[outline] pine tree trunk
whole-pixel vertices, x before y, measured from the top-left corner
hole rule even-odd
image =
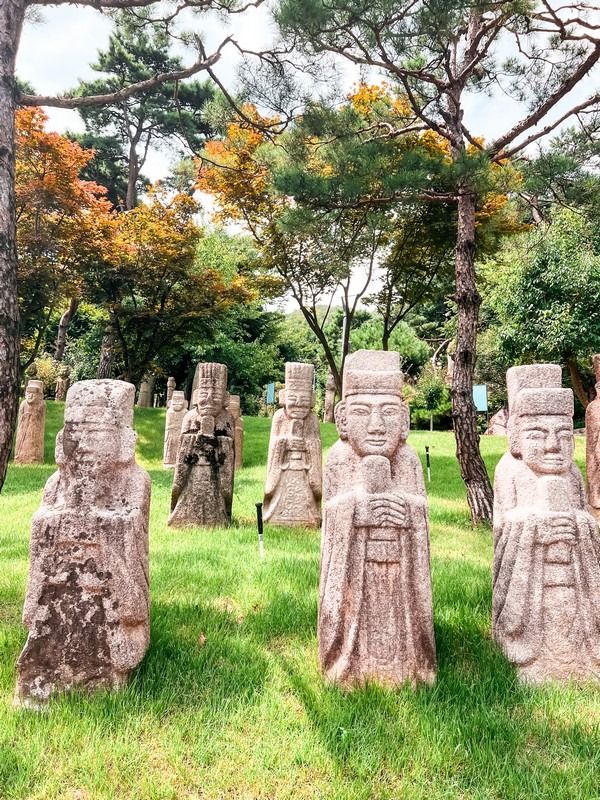
[[[55,350],[54,360],[57,362],[61,362],[63,358],[66,345],[68,327],[76,313],[79,305],[79,300],[72,298],[68,309],[62,314],[59,324]]]
[[[15,147],[14,138],[15,84],[14,75],[16,56],[23,22],[25,7],[25,0],[1,0],[0,5],[0,328],[0,490],[4,483],[16,420],[19,388],[19,359],[20,339],[17,282],[16,217],[15,212]]]
[[[114,355],[116,336],[115,330],[113,325],[109,323],[107,326],[102,340],[99,365],[97,372],[97,379],[112,378]]]
[[[472,395],[476,350],[477,323],[481,298],[477,290],[474,266],[475,250],[475,195],[471,193],[460,193],[458,200],[458,223],[456,253],[456,298],[458,309],[458,320],[457,343],[454,355],[454,368],[452,386],[452,412],[458,459],[461,476],[466,486],[468,503],[473,522],[492,520],[493,506],[493,492],[487,471],[479,449],[479,437],[477,429],[477,414]]]

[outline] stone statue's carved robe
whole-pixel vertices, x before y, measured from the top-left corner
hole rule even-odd
[[[171,497],[171,512],[167,524],[174,527],[200,526],[215,527],[228,526],[231,522],[234,480],[235,453],[234,448],[234,421],[230,412],[223,410],[214,420],[214,431],[203,433],[203,417],[199,416],[196,409],[191,409],[184,418]]]
[[[163,468],[174,468],[177,459],[177,455],[184,419],[188,410],[184,408],[180,411],[176,411],[172,408],[168,408],[166,414],[165,433],[163,457]]]
[[[498,464],[495,477],[493,599],[493,635],[525,681],[536,682],[548,679],[586,678],[600,672],[600,544],[594,519],[586,510],[586,500],[582,476],[574,463],[565,475],[537,475],[520,460],[507,453]],[[545,521],[553,513],[572,516],[572,528],[567,536],[555,534]]]
[[[14,459],[16,464],[29,464],[44,463],[44,445],[46,410],[46,404],[43,399],[30,404],[25,399],[21,404],[19,411],[18,422],[15,443],[15,452]]]
[[[291,526],[302,525],[319,527],[321,523],[322,464],[322,450],[318,418],[312,410],[305,419],[290,419],[286,414],[285,408],[281,408],[274,414],[270,438],[263,514],[265,521],[275,524]]]
[[[429,551],[428,513],[422,468],[418,457],[409,445],[402,444],[390,460],[380,456],[359,456],[347,442],[339,441],[331,449],[325,466],[325,500],[322,543],[319,618],[319,656],[322,667],[330,680],[350,684],[372,679],[392,684],[434,682],[436,664]],[[358,504],[368,495],[376,492],[397,493],[403,498],[408,512],[407,527],[371,528],[357,525],[355,515]]]
[[[588,499],[589,511],[596,519],[600,521],[600,396],[588,405],[585,416],[586,426],[586,474],[588,490]]]

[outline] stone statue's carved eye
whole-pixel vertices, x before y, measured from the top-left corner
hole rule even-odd
[[[547,432],[537,429],[533,429],[525,432],[525,438],[532,440],[541,440],[547,437]]]
[[[364,406],[353,406],[349,409],[349,413],[355,416],[367,416],[371,414],[370,409]]]
[[[562,429],[557,432],[557,436],[561,438],[562,439],[570,439],[572,435],[572,431],[569,429]]]
[[[387,406],[382,409],[382,414],[386,416],[395,416],[398,414],[399,410],[396,406]]]

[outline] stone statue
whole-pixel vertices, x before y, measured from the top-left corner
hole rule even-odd
[[[214,363],[200,363],[197,368],[197,387],[193,401],[193,407],[184,417],[171,496],[171,511],[167,524],[174,527],[200,526],[211,527],[221,527],[230,525],[234,482],[234,420],[227,408],[229,401],[227,390],[227,369],[225,365]]]
[[[55,401],[65,401],[67,392],[70,384],[70,372],[68,367],[64,366],[60,368],[60,369],[55,388]]]
[[[334,422],[335,397],[336,393],[335,381],[331,370],[329,370],[325,390],[324,412],[323,421],[329,423]]]
[[[524,682],[540,683],[546,680],[595,679],[600,678],[600,547],[595,519],[587,512],[583,479],[573,460],[573,395],[571,390],[561,388],[561,366],[545,364],[510,368],[507,373],[509,406],[508,437],[509,451],[498,463],[495,475],[493,595],[492,634]]]
[[[241,415],[241,406],[240,397],[236,395],[230,395],[230,400],[228,408],[234,418],[235,430],[235,470],[241,469],[243,463],[243,451],[244,429],[244,421]]]
[[[596,397],[587,407],[585,415],[586,431],[586,469],[588,496],[588,511],[600,522],[600,355],[593,356],[593,367],[596,380]]]
[[[325,501],[321,548],[320,598],[318,623],[319,661],[327,679],[347,685],[362,684],[368,680],[389,685],[432,683],[437,675],[429,555],[429,521],[422,466],[415,451],[405,443],[409,430],[409,411],[402,399],[402,377],[398,353],[360,350],[345,359],[343,400],[336,406],[336,423],[341,438],[331,449],[325,464]]]
[[[137,406],[141,408],[146,408],[151,407],[151,391],[150,378],[146,373],[141,382],[139,388]]]
[[[315,402],[313,387],[314,368],[312,364],[289,362],[285,365],[286,388],[279,393],[279,403],[283,407],[277,410],[273,418],[270,439],[263,513],[264,520],[276,525],[291,526],[301,525],[318,527],[321,521],[322,471],[322,449],[319,424],[316,414],[311,410]]]
[[[44,444],[46,409],[46,404],[43,397],[44,385],[41,380],[30,379],[25,389],[25,398],[20,407],[16,434],[14,462],[21,465],[44,463]]]
[[[26,371],[25,388],[30,380],[35,380],[37,377],[37,366],[35,363],[31,363],[27,368]]]
[[[135,387],[125,382],[106,379],[77,382],[68,390],[63,427],[56,440],[56,461],[59,469],[47,480],[41,506],[32,519],[29,576],[22,621],[30,633],[17,665],[16,703],[34,707],[41,705],[55,692],[78,688],[89,690],[119,687],[144,657],[149,641],[148,528],[151,478],[135,462],[136,434],[132,427]]]
[[[182,426],[187,410],[188,404],[183,391],[174,391],[169,405],[166,412],[166,417],[163,460],[163,468],[168,469],[172,469],[175,467]]]
[[[173,394],[176,388],[176,382],[174,377],[169,377],[167,381],[166,405],[167,409],[169,407]],[[187,401],[186,406],[187,408]]]

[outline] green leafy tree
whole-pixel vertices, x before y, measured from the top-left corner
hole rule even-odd
[[[565,209],[555,209],[548,222],[538,227],[521,242],[506,253],[504,263],[493,262],[488,268],[489,280],[493,282],[488,302],[497,316],[496,328],[492,327],[503,356],[514,363],[558,362],[568,369],[574,390],[584,408],[595,395],[593,378],[590,374],[591,356],[600,350],[600,236],[597,226],[593,225],[581,214]]]

